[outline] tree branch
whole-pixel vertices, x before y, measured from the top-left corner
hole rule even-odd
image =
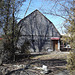
[[[24,17],[25,17],[30,6],[32,0],[30,0],[29,4],[26,10]]]

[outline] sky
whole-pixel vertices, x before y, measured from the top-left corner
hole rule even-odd
[[[60,17],[55,16],[48,14],[44,14],[42,9],[40,8],[43,8],[45,12],[46,11],[48,10],[46,9],[53,9],[53,5],[55,5],[51,2],[45,2],[45,0],[32,0],[32,1],[28,10],[26,16],[32,12],[37,9],[51,21],[55,26],[61,35],[62,34],[63,34],[64,29],[63,24],[64,23],[64,19],[63,19]],[[21,10],[18,14],[18,16],[20,19],[19,18],[18,23],[23,17],[24,19],[24,15],[30,0],[26,0],[26,2],[24,2],[21,8]],[[58,5],[58,7],[59,7],[59,6]],[[59,13],[59,12],[58,11],[58,13]]]

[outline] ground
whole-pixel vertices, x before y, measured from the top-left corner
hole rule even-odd
[[[70,53],[68,52],[64,52],[58,51],[60,52],[55,51],[53,52],[51,52],[47,54],[39,56],[34,57],[33,59],[47,60],[46,59],[48,60],[49,59],[66,59],[68,54]]]
[[[20,61],[7,64],[4,63],[1,67],[0,65],[0,68],[1,72],[5,74],[3,75],[45,75],[40,73],[41,70],[36,70],[34,69],[35,65],[37,67],[43,67],[41,66],[46,65],[49,71],[50,72],[46,75],[69,75],[67,70],[66,69],[66,64],[67,64],[66,60],[67,56],[69,53],[70,52],[53,52],[46,54],[33,57],[32,57],[29,59],[24,59]]]

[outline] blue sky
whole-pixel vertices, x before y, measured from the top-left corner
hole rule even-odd
[[[48,14],[44,14],[41,9],[42,8],[46,9],[44,10],[48,9],[52,9],[53,5],[54,4],[50,2],[46,2],[43,0],[32,0],[31,4],[28,11],[26,15],[30,14],[32,12],[37,9],[42,13],[54,24],[58,31],[62,34],[63,30],[64,30],[63,25],[64,19],[63,19],[60,17],[55,16]],[[22,19],[23,17],[24,19],[24,15],[27,7],[30,0],[26,0],[26,2],[24,2],[22,8],[21,6],[21,10],[18,14],[18,17]],[[20,20],[19,18],[18,22]],[[62,31],[61,29],[62,27]],[[58,7],[59,7],[59,6],[58,5]],[[58,11],[58,13],[59,13],[59,12]]]

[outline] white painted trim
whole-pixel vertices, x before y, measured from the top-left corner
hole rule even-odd
[[[60,41],[58,39],[58,50],[60,50]]]

